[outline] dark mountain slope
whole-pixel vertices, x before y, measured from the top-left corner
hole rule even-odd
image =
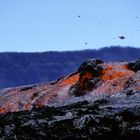
[[[49,81],[54,80],[64,75],[66,75],[70,73],[75,71],[82,61],[83,62],[85,59],[90,58],[98,58],[103,60],[112,61],[118,61],[122,60],[127,61],[139,58],[140,56],[140,49],[129,47],[122,48],[120,47],[111,47],[109,48],[105,47],[105,48],[98,50],[90,50],[76,51],[56,52],[52,52],[32,53],[18,53],[14,52],[12,53],[8,52],[4,53],[0,53],[0,88],[17,86],[30,84],[46,82]]]

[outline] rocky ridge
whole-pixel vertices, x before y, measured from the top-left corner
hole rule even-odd
[[[46,139],[54,140],[55,139],[82,139],[89,140],[101,138],[104,139],[140,139],[140,70],[140,60],[129,62],[105,62],[95,59],[90,59],[81,64],[77,72],[53,82],[44,84],[21,87],[0,90],[0,139],[39,139],[41,140]]]

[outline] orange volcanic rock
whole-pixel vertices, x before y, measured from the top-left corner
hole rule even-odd
[[[132,71],[128,69],[127,68],[126,63],[111,63],[113,64],[109,63],[111,64],[105,64],[105,66],[103,72],[103,76],[102,74],[101,78],[104,82],[101,86],[93,91],[91,92],[94,94],[100,94],[107,93],[112,94],[116,93],[121,92],[123,91],[127,81],[128,81],[130,77],[132,77],[135,73]]]
[[[33,108],[34,107],[39,107],[46,106],[53,102],[57,100],[65,100],[71,97],[72,96],[81,96],[86,94],[90,94],[94,96],[96,94],[107,94],[105,93],[112,94],[122,92],[129,88],[136,90],[140,90],[140,73],[138,71],[132,70],[135,69],[135,65],[132,62],[131,65],[130,65],[125,62],[105,63],[99,60],[91,59],[92,60],[88,60],[82,64],[77,72],[69,76],[62,78],[55,82],[37,85],[32,85],[20,87],[3,89],[0,90],[0,113],[12,112],[16,111],[25,110],[29,110]],[[132,65],[133,69],[129,67]],[[139,66],[137,65],[136,65],[138,70]]]

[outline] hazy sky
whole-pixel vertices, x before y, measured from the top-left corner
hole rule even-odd
[[[0,51],[41,51],[60,50],[58,51],[67,50],[96,49],[101,47],[115,45],[129,46],[140,47],[140,0],[0,0]],[[117,37],[123,34],[127,39],[121,40]]]

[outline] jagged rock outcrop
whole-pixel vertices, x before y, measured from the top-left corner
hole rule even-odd
[[[53,82],[44,84],[27,86],[0,90],[0,138],[5,140],[14,139],[24,139],[22,140],[34,139],[41,140],[46,139],[50,140],[77,139],[89,140],[102,138],[102,140],[107,139],[133,139],[140,140],[140,69],[139,60],[131,62],[103,62],[100,60],[94,59],[90,59],[81,64],[77,72]]]
[[[82,63],[78,70],[79,75],[79,79],[76,84],[71,86],[68,93],[71,95],[79,96],[84,95],[88,92],[93,91],[91,90],[95,89],[100,86],[103,82],[101,78],[101,75],[103,75],[103,67],[104,66],[100,65],[104,63],[100,60],[96,59],[89,59]]]
[[[140,58],[139,60],[133,61],[129,63],[128,64],[128,68],[136,72],[140,70]]]

